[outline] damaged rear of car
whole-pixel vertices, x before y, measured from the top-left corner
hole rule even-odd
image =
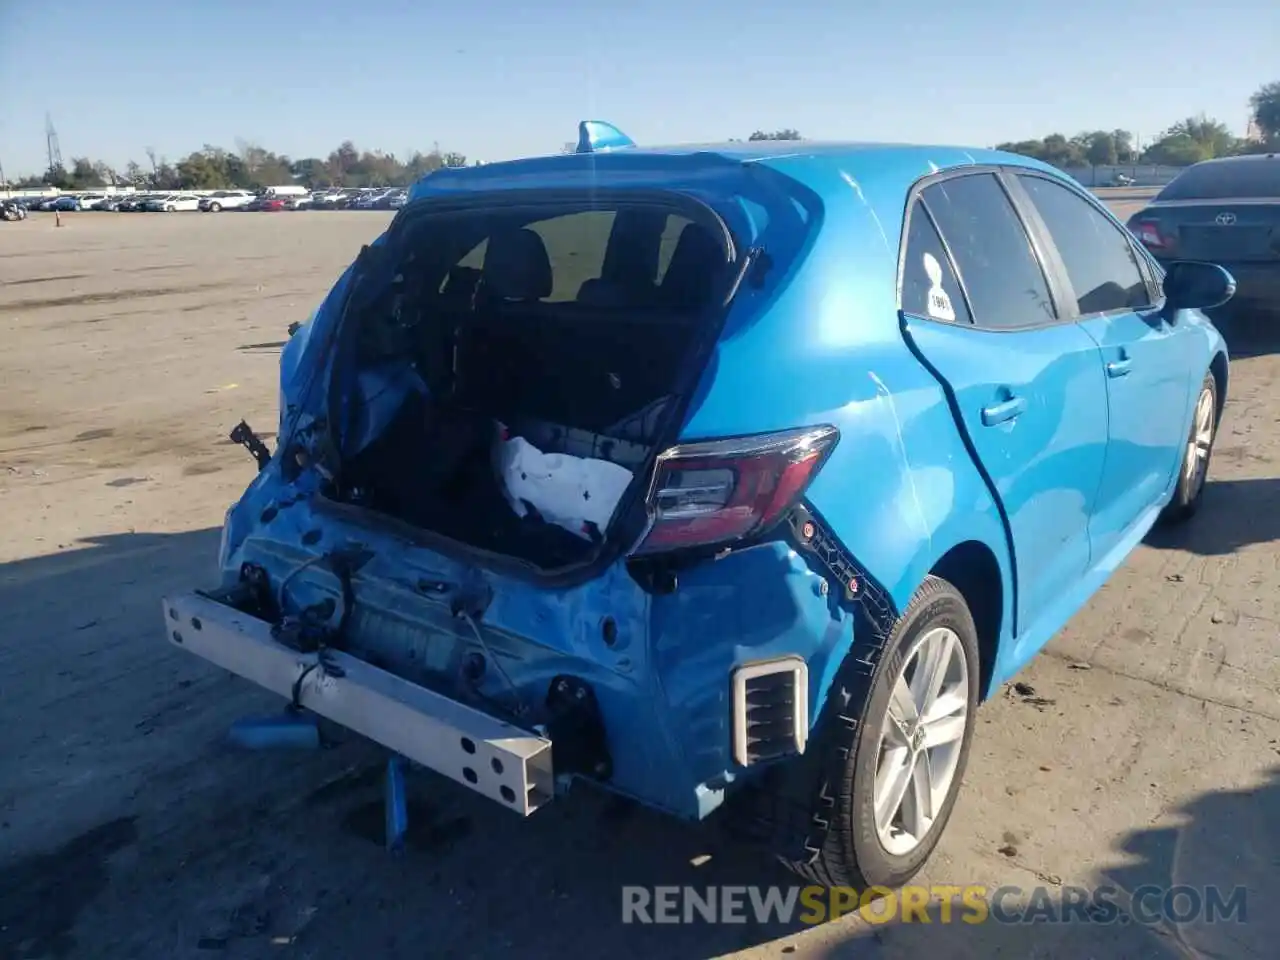
[[[981,702],[1033,657],[1162,517],[1187,519],[1199,501],[1229,371],[1221,338],[1199,311],[1226,303],[1235,281],[1216,266],[1184,262],[1162,279],[1125,229],[1065,175],[1027,157],[958,147],[774,142],[641,150],[608,125],[584,123],[577,154],[437,172],[419,183],[384,235],[364,250],[282,352],[279,444],[273,454],[243,425],[237,432],[261,468],[225,519],[218,588],[164,601],[171,641],[291,700],[297,717],[323,715],[390,748],[388,800],[401,796],[398,754],[526,815],[582,779],[691,820],[719,810],[811,882],[854,888],[901,886],[925,865],[955,806]],[[1130,376],[1128,347],[1167,364],[1163,373]],[[1080,254],[1080,235],[1106,239],[1107,257]]]
[[[255,452],[261,471],[225,518],[219,588],[165,600],[171,641],[526,815],[578,778],[587,778],[680,816],[700,818],[720,803],[737,754],[802,750],[808,727],[805,665],[790,658],[738,678],[733,626],[705,650],[674,651],[674,584],[682,567],[701,565],[778,527],[836,443],[837,432],[823,423],[800,423],[719,437],[686,437],[684,428],[716,379],[718,345],[750,330],[801,263],[821,219],[821,205],[806,187],[767,168],[713,152],[654,153],[628,149],[439,172],[420,183],[384,235],[363,250],[310,320],[294,331],[283,353],[278,448],[270,455],[242,424],[237,438]],[[776,744],[724,710],[734,682],[754,689],[777,677]]]

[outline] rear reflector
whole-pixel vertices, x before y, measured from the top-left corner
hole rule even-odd
[[[689,444],[670,448],[659,455],[647,503],[650,527],[634,553],[640,555],[699,547],[722,546],[765,532],[799,501],[836,444],[839,432],[830,425],[732,439]]]

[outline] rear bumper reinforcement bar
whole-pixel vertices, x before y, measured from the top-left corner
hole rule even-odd
[[[284,697],[293,698],[296,683],[298,705],[354,731],[527,817],[555,796],[551,741],[394,675],[340,651],[328,650],[324,654],[329,671],[320,666],[318,654],[297,652],[273,639],[269,623],[198,594],[188,593],[163,600],[169,642]]]

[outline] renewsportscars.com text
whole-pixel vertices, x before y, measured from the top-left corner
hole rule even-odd
[[[873,887],[861,891],[850,888],[729,886],[695,888],[674,886],[622,887],[622,922],[648,924],[743,923],[820,924],[856,913],[870,923],[997,923],[1184,924],[1192,922],[1247,922],[1247,892],[1244,887],[1142,886],[1130,892],[1114,886],[1035,887],[967,885],[908,886],[897,890]]]

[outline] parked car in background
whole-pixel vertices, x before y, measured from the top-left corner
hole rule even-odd
[[[45,209],[62,212],[78,212],[82,209],[80,197],[75,196],[63,195],[53,199]]]
[[[261,200],[260,210],[264,212],[277,212],[289,209],[290,203],[294,202],[294,198],[279,196],[263,196]]]
[[[182,194],[169,194],[155,197],[147,201],[143,208],[150,212],[191,212],[199,210],[199,199],[196,195]]]
[[[77,198],[79,205],[78,209],[83,210],[88,210],[95,209],[95,205],[106,199],[106,194],[91,194],[89,195],[78,195]]]
[[[337,192],[333,197],[330,204],[330,209],[343,210],[353,208],[355,204],[363,194],[362,190],[355,188],[346,188]]]
[[[292,197],[297,198],[306,196],[310,193],[305,186],[296,185],[287,185],[269,186],[263,189],[262,195],[271,198],[277,198]]]
[[[1231,276],[1213,264],[1176,261],[1162,269],[1095,197],[1056,168],[992,150],[869,144],[743,143],[641,151],[608,124],[583,123],[576,155],[443,170],[420,182],[378,242],[366,248],[282,350],[278,445],[225,519],[216,589],[167,597],[163,622],[170,641],[525,815],[580,781],[695,821],[726,804],[727,822],[767,837],[797,873],[826,886],[897,888],[921,870],[950,818],[971,749],[979,702],[1000,690],[1101,586],[1156,522],[1185,522],[1197,511],[1228,386],[1227,349],[1201,311],[1231,298]]]
[[[1129,218],[1128,227],[1159,262],[1166,264],[1176,260],[1205,260],[1227,267],[1239,286],[1229,306],[1232,313],[1257,313],[1280,316],[1280,154],[1258,154],[1203,161],[1184,170],[1157,195],[1152,202]]]
[[[389,199],[387,205],[388,209],[401,209],[407,202],[408,194],[407,190],[399,190],[392,195]]]
[[[395,190],[378,188],[380,189],[368,190],[355,204],[356,208],[366,210],[377,209],[384,199],[389,198]]]
[[[1117,173],[1112,177],[1110,185],[1116,187],[1124,187],[1134,185],[1136,181],[1132,176],[1121,173]]]
[[[142,210],[144,206],[153,196],[151,193],[138,193],[123,198],[118,204],[116,209],[120,212],[138,212]]]
[[[337,198],[341,195],[339,190],[320,190],[312,193],[310,197],[310,208],[314,210],[318,210],[335,209]]]
[[[198,207],[202,212],[218,212],[224,209],[231,210],[242,207],[253,199],[254,193],[248,190],[219,190],[199,198]]]
[[[0,220],[13,222],[27,219],[27,208],[18,200],[5,198],[7,199],[0,199]]]

